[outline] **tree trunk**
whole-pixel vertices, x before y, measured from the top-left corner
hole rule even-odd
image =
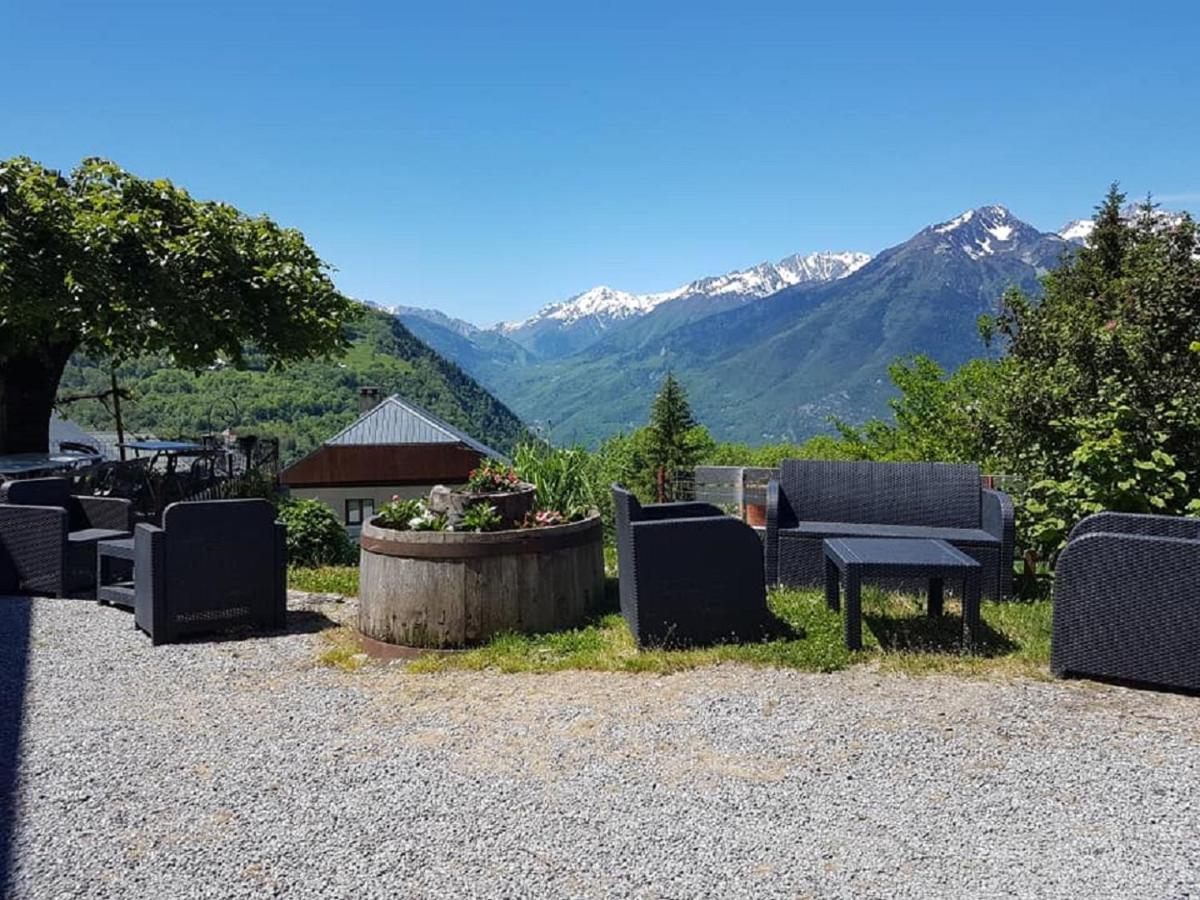
[[[50,417],[60,381],[66,364],[76,346],[74,342],[66,343],[47,343],[0,358],[0,454],[29,453],[44,453],[48,451]]]

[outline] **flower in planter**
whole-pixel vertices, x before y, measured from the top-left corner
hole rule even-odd
[[[519,527],[528,529],[533,528],[538,528],[561,525],[571,520],[556,510],[544,509],[528,513],[522,521]]]
[[[484,461],[480,466],[469,473],[466,488],[468,492],[477,493],[506,493],[518,491],[523,487],[519,475],[510,467],[489,459]]]
[[[446,530],[446,516],[434,513],[421,501],[416,499],[404,499],[394,495],[392,501],[383,505],[374,520],[384,527],[395,530],[437,531]]]

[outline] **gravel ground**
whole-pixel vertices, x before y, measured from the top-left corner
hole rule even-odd
[[[77,601],[3,599],[3,654],[9,683],[16,675],[22,610],[33,609],[9,896],[24,898],[90,897],[141,898],[480,896],[682,897],[911,896],[1183,897],[1200,895],[1200,699],[1079,683],[908,678],[859,670],[830,676],[721,666],[667,677],[584,673],[524,676],[485,674],[414,675],[380,664],[350,674],[317,666],[318,628],[349,609],[332,605],[294,614],[289,635],[152,648],[124,612]]]

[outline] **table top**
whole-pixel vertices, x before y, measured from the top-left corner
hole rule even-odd
[[[203,445],[192,442],[182,441],[151,440],[125,442],[118,446],[137,451],[170,453],[171,452],[182,453],[197,452],[205,449]]]
[[[98,541],[97,546],[97,552],[102,555],[122,558],[131,559],[135,545],[135,541],[133,537]]]
[[[9,476],[57,470],[100,461],[99,455],[86,455],[78,453],[58,453],[24,453],[0,455],[0,475]]]
[[[843,563],[875,566],[967,568],[980,568],[979,562],[946,542],[934,539],[898,538],[829,538],[824,541],[825,554]]]

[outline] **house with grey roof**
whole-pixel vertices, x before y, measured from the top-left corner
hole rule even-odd
[[[293,497],[312,497],[329,505],[353,533],[391,497],[424,498],[435,484],[460,485],[485,457],[504,461],[505,456],[412,402],[395,395],[379,400],[377,391],[366,387],[361,393],[363,411],[354,422],[325,441],[320,447],[282,470],[281,480]]]

